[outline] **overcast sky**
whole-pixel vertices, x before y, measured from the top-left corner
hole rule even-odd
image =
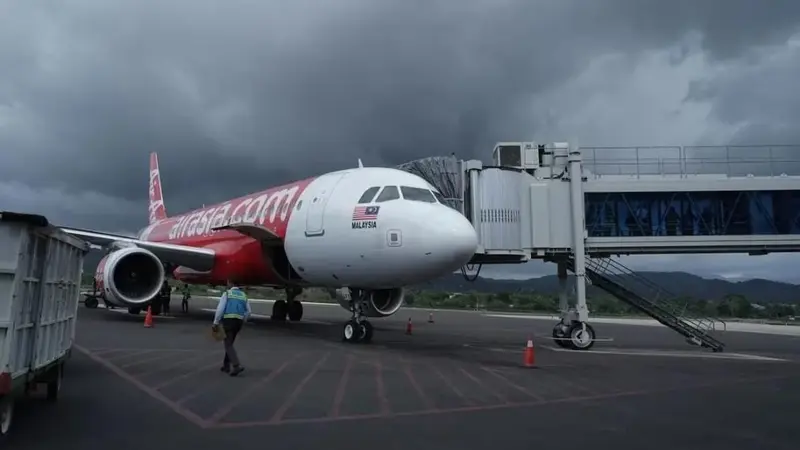
[[[136,230],[147,222],[147,153],[159,151],[167,210],[170,214],[298,178],[353,166],[359,156],[367,165],[393,165],[419,157],[456,153],[463,158],[489,158],[493,142],[504,140],[573,140],[584,146],[800,143],[800,88],[800,1],[688,0],[294,0],[290,1],[202,0],[5,0],[0,3],[0,205],[2,209],[40,211],[58,223],[116,231]],[[659,270],[683,270],[707,276],[755,277],[800,280],[794,273],[800,258],[789,255],[780,257],[681,257],[632,259],[632,267]],[[552,271],[539,262],[524,266],[486,269],[483,274],[535,275]]]

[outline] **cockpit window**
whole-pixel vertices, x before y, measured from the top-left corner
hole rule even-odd
[[[447,202],[446,202],[444,197],[439,193],[435,191],[431,191],[434,193],[433,194],[438,202],[444,205],[447,205]]]
[[[436,199],[430,190],[426,189],[406,186],[401,186],[401,191],[404,199],[414,201],[424,202],[431,203],[436,203]]]
[[[376,202],[384,202],[399,199],[400,195],[398,190],[396,186],[386,186],[377,197]]]
[[[379,186],[375,186],[369,188],[363,193],[361,197],[358,201],[359,204],[366,204],[372,202],[373,199],[380,188]]]

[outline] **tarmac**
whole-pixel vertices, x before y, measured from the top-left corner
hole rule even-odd
[[[7,445],[28,450],[53,448],[188,449],[229,447],[282,449],[347,448],[483,450],[500,444],[505,449],[528,450],[546,445],[560,448],[671,449],[796,449],[800,438],[795,413],[800,395],[800,336],[725,331],[719,336],[728,345],[722,354],[690,346],[680,336],[663,327],[594,323],[600,340],[590,352],[566,351],[548,340],[554,321],[499,317],[477,312],[434,311],[432,324],[427,310],[403,309],[390,318],[371,319],[376,331],[372,344],[341,343],[341,327],[350,314],[335,306],[306,304],[303,322],[276,324],[268,320],[271,304],[254,302],[254,319],[246,325],[236,345],[246,370],[237,379],[219,373],[223,347],[209,336],[214,299],[192,299],[190,314],[182,315],[178,297],[172,303],[173,317],[156,317],[154,328],[143,328],[144,315],[132,316],[124,310],[87,309],[80,305],[76,345],[67,367],[60,400],[50,405],[37,394],[19,402]],[[529,336],[535,342],[536,368],[522,367],[523,348]],[[411,336],[405,333],[409,317],[413,325]]]

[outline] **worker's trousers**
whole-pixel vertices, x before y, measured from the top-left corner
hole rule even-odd
[[[225,332],[224,346],[225,354],[223,364],[224,367],[229,367],[232,365],[236,367],[240,366],[240,361],[234,347],[235,340],[243,325],[243,320],[232,318],[222,318],[222,325]]]

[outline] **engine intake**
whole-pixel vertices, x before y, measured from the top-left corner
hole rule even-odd
[[[368,317],[386,317],[395,314],[403,304],[404,294],[404,289],[400,288],[373,290],[362,290],[350,288],[350,299],[344,290],[338,289],[331,293],[342,307],[349,311],[352,310],[350,302],[351,298],[360,299],[363,314]]]
[[[149,302],[159,293],[165,278],[164,268],[159,258],[149,251],[138,247],[128,247],[110,253],[98,267],[98,276],[103,282],[103,293],[107,301],[122,306],[135,306]]]

